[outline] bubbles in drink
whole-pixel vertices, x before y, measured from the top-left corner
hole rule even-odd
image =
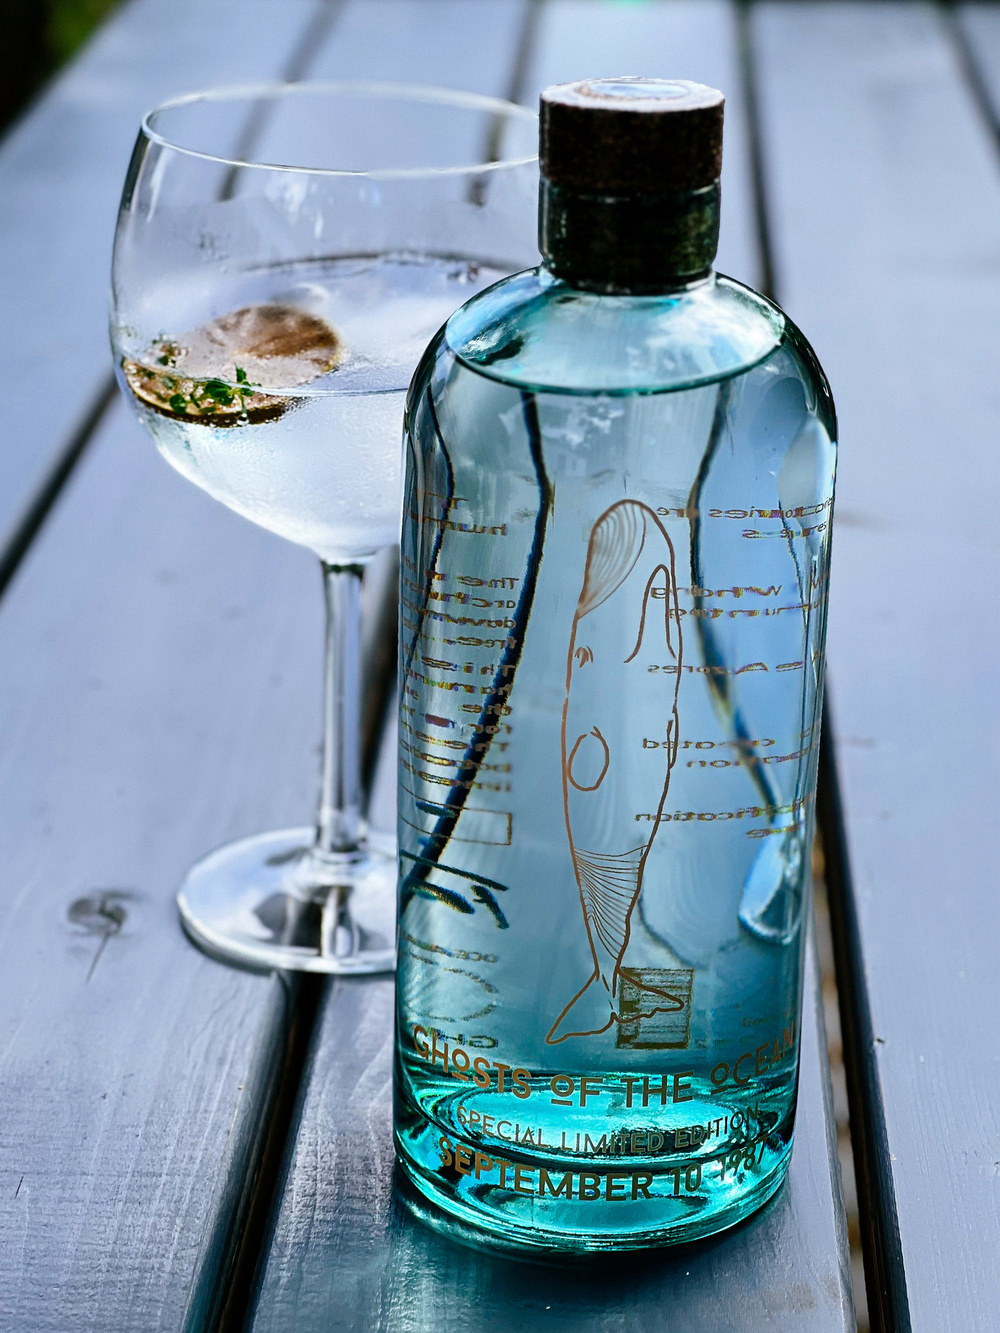
[[[259,269],[238,276],[227,295],[231,307],[192,328],[164,332],[121,358],[120,371],[136,408],[164,456],[183,475],[244,516],[334,563],[362,559],[398,540],[401,499],[401,435],[405,390],[423,348],[456,306],[501,275],[464,260],[403,256],[374,256]]]

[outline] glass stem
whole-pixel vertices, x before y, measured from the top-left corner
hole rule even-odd
[[[315,850],[321,854],[347,853],[358,850],[362,840],[360,728],[361,704],[360,660],[361,636],[361,589],[363,565],[333,565],[321,561],[325,590],[326,624],[322,769]]]

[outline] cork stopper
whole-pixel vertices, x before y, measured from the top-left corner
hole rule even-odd
[[[718,181],[721,171],[724,96],[718,90],[685,80],[668,80],[634,77],[593,79],[553,86],[542,92],[540,111],[540,168],[550,183],[586,193],[616,195],[699,189]]]
[[[542,94],[540,112],[540,153],[539,244],[547,269],[574,287],[607,294],[653,294],[671,291],[708,276],[718,245],[724,96],[719,91],[690,81],[622,77],[594,79],[551,87]]]

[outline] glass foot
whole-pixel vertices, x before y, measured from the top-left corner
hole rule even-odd
[[[184,927],[195,943],[222,960],[257,967],[351,975],[392,972],[395,965],[396,863],[393,838],[369,832],[365,850],[356,853],[320,854],[313,849],[314,829],[306,828],[265,833],[223,846],[193,865],[176,895]]]

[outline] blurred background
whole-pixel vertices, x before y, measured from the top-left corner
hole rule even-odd
[[[119,0],[1,0],[0,5],[0,130],[6,127],[49,76],[76,52],[103,17],[116,7]]]

